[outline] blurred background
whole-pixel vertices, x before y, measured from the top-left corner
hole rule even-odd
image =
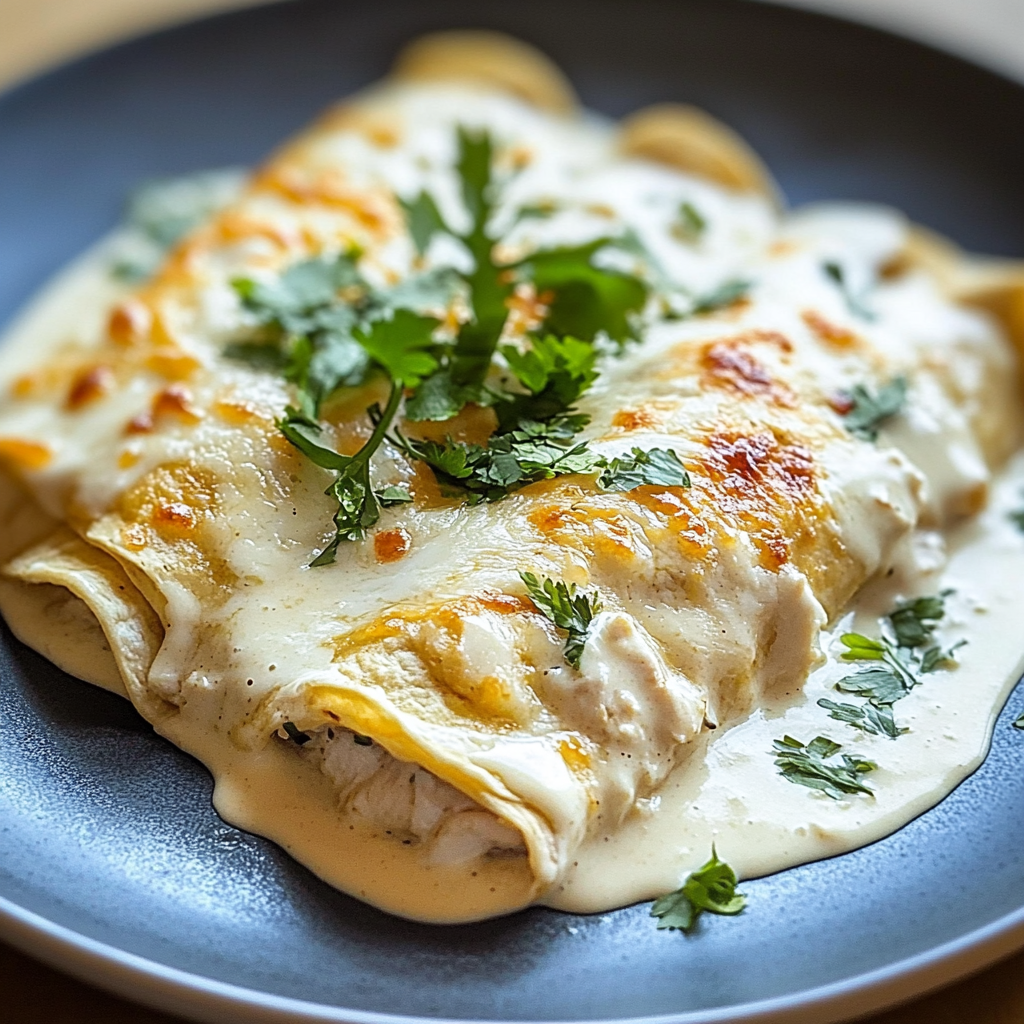
[[[203,13],[255,5],[266,0],[0,0],[0,88],[74,53],[165,24],[187,20]],[[1024,81],[1024,0],[778,0],[799,6],[855,18],[939,45]]]

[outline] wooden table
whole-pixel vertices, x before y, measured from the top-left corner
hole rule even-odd
[[[146,29],[190,18],[202,13],[250,5],[257,0],[0,0],[0,87],[63,58]],[[0,943],[0,1016],[8,1024],[172,1024],[174,1019],[98,991],[39,963]],[[1024,953],[951,988],[871,1019],[867,1024],[1024,1024]],[[980,6],[993,13],[1004,2],[1011,17],[1019,18],[1023,0],[991,0],[965,5],[958,0],[926,0],[933,15],[945,7],[946,22],[953,27],[965,11],[977,11]],[[796,0],[806,6],[852,10],[863,4],[866,15],[879,5],[872,0]],[[890,11],[904,3],[908,10],[923,9],[920,0],[886,0]],[[984,41],[986,31],[994,40],[1000,36],[997,25],[972,34],[972,39]],[[1024,78],[1024,37],[1020,38],[1018,73]],[[1004,45],[994,61],[1007,67],[1007,51]]]

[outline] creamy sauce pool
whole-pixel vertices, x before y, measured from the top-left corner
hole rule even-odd
[[[891,577],[864,590],[835,633],[855,627],[871,635],[899,596],[955,589],[937,638],[946,645],[966,637],[957,668],[935,672],[894,708],[897,723],[910,729],[896,740],[862,733],[831,719],[815,702],[821,697],[844,701],[831,686],[850,666],[839,665],[830,634],[822,639],[829,662],[783,696],[776,695],[738,724],[727,723],[690,743],[668,778],[614,830],[595,832],[574,853],[569,866],[541,902],[571,911],[598,911],[663,894],[708,858],[712,846],[746,878],[858,848],[894,830],[941,799],[982,761],[995,716],[1021,672],[1024,655],[1017,631],[1024,602],[1018,583],[1024,571],[1024,539],[1006,519],[1024,487],[1024,459],[1017,459],[994,488],[987,512],[945,536],[947,562],[929,534],[917,534]],[[461,922],[517,908],[527,899],[533,881],[525,858],[481,860],[472,870],[423,864],[416,848],[339,812],[333,783],[291,745],[273,739],[257,752],[238,749],[220,723],[238,700],[199,675],[191,679],[179,713],[162,720],[158,729],[208,766],[216,781],[214,804],[226,821],[275,840],[327,882],[389,911],[428,921]],[[10,334],[4,356],[5,378],[39,361],[40,348],[59,344],[68,333],[84,339],[100,333],[108,311],[124,292],[107,274],[118,240],[101,246],[48,290]],[[274,552],[238,551],[268,581],[265,608],[237,629],[236,639],[256,652],[280,603],[297,625],[280,651],[262,651],[282,680],[318,670],[308,650],[323,638],[305,637],[298,625],[334,603],[329,576],[306,575],[306,608],[288,606],[296,568],[316,542],[316,522],[297,535],[281,532]],[[15,632],[78,675],[116,690],[110,652],[81,609],[45,587],[3,583],[0,601]],[[960,494],[986,471],[969,443],[957,447],[959,425],[923,394],[920,410],[887,439],[912,453],[931,480],[933,513],[940,519],[947,494]],[[822,733],[880,765],[866,780],[876,794],[837,801],[784,780],[773,764],[772,742],[787,733],[805,742]],[[684,261],[672,270],[701,291],[715,287],[770,236],[769,213],[755,201],[726,205],[712,188],[704,198],[722,223],[719,256],[690,262],[668,247],[660,256]],[[795,315],[792,290],[803,287],[818,308],[842,317],[842,301],[813,265],[793,271],[808,278],[795,284],[769,265],[759,265],[767,322]],[[350,550],[351,602],[384,604],[405,595],[398,573],[359,561],[359,553]],[[891,297],[892,350],[910,363],[927,330],[905,345],[901,331],[930,306],[928,290],[912,282]],[[898,220],[866,216],[862,246],[871,253],[898,245]],[[449,520],[409,514],[425,545],[446,543]],[[653,330],[637,358],[667,351],[683,327]],[[665,203],[631,211],[641,226],[662,224],[669,208]],[[414,563],[427,591],[447,569],[435,559]],[[160,655],[170,674],[192,638],[184,633]],[[168,616],[186,621],[199,615],[182,593],[172,600]],[[501,553],[481,544],[479,571],[486,585]],[[265,664],[251,668],[261,694],[273,688],[276,679]],[[964,311],[960,326],[968,337],[987,330],[982,318]],[[584,238],[594,225],[571,217],[561,230]],[[600,402],[616,387],[614,365],[594,391]],[[792,223],[791,242],[815,231],[813,218]],[[600,157],[605,143],[581,129],[581,140]],[[81,648],[73,661],[55,656],[77,638]],[[452,184],[443,177],[428,182],[443,198]],[[146,458],[167,458],[167,451],[156,450]]]

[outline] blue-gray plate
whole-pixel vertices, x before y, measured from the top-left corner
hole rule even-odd
[[[874,1009],[970,971],[1024,944],[1024,734],[1010,727],[1024,705],[1018,690],[996,725],[992,752],[982,768],[940,805],[888,839],[851,854],[744,884],[750,907],[739,919],[707,919],[693,936],[656,931],[645,904],[590,918],[537,909],[474,926],[437,929],[392,918],[326,887],[272,844],[224,825],[211,808],[211,779],[200,765],[158,738],[125,702],[66,677],[3,632],[0,636],[0,935],[80,977],[163,1008],[207,1020],[392,1022],[417,1018],[493,1021],[826,1021]],[[256,161],[326,104],[383,75],[401,42],[428,29],[465,25],[502,28],[541,45],[569,72],[588,104],[615,116],[664,98],[695,102],[734,125],[767,160],[793,203],[834,196],[888,202],[976,251],[1024,256],[1024,89],[959,60],[884,34],[827,18],[738,0],[298,0],[192,24],[89,57],[0,97],[0,324],[57,268],[114,224],[125,191],[145,177]]]

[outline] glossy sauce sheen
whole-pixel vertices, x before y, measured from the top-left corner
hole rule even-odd
[[[53,450],[30,447],[54,413],[47,399],[0,415],[0,438],[50,514],[90,521],[89,540],[143,571],[128,573],[160,614],[166,634],[146,684],[155,728],[208,765],[216,780],[215,805],[225,820],[275,840],[329,883],[396,913],[428,921],[471,921],[537,901],[571,911],[600,911],[672,890],[712,849],[746,878],[849,850],[885,835],[939,800],[982,760],[997,709],[1021,672],[1020,622],[1024,540],[1006,518],[1024,482],[1024,463],[1005,472],[980,516],[963,522],[960,514],[983,503],[1000,435],[1018,430],[1004,391],[1015,362],[993,323],[951,303],[920,273],[882,282],[871,292],[878,320],[861,323],[821,266],[841,259],[851,288],[863,292],[902,248],[906,228],[899,215],[871,208],[832,207],[778,221],[768,201],[615,156],[611,131],[600,122],[555,123],[507,99],[442,89],[398,94],[393,103],[418,128],[408,144],[420,159],[354,132],[313,140],[301,160],[343,159],[352,170],[351,186],[381,177],[405,196],[429,185],[453,222],[460,214],[449,169],[454,125],[464,121],[530,141],[539,157],[511,188],[515,203],[555,200],[571,208],[506,243],[529,247],[584,241],[623,225],[635,229],[672,278],[698,296],[737,276],[756,282],[750,299],[714,317],[652,323],[640,346],[608,364],[581,408],[594,417],[585,437],[609,456],[636,446],[675,448],[696,479],[693,495],[646,489],[628,512],[656,525],[638,532],[614,500],[560,482],[475,510],[427,502],[387,511],[374,538],[342,548],[337,567],[305,569],[329,518],[321,474],[291,456],[272,423],[289,397],[282,381],[228,364],[190,386],[146,379],[119,390],[117,370],[88,365],[71,380]],[[436,759],[424,765],[490,807],[524,806],[540,825],[530,858],[481,859],[471,868],[425,863],[420,848],[339,809],[328,777],[273,734],[282,721],[308,713],[316,686],[357,664],[375,679],[392,679],[396,665],[378,650],[388,630],[415,633],[455,613],[469,674],[493,670],[526,644],[550,686],[571,684],[556,635],[531,619],[527,639],[503,640],[502,624],[529,613],[515,593],[519,567],[601,584],[608,611],[587,646],[581,671],[592,688],[608,677],[640,694],[644,673],[667,672],[663,650],[679,636],[698,646],[684,655],[717,680],[741,662],[745,630],[771,632],[771,654],[730,690],[708,687],[713,731],[697,723],[665,771],[654,763],[666,750],[649,746],[651,784],[610,761],[590,791],[580,782],[579,707],[548,727],[485,743],[460,735],[457,765],[430,720],[379,740],[400,759],[413,742]],[[899,597],[953,589],[938,641],[969,640],[955,669],[936,672],[895,707],[897,722],[911,731],[894,741],[834,722],[816,704],[843,672],[832,637],[855,625],[870,635]],[[4,352],[0,384],[12,386],[70,336],[85,350],[100,343],[123,292],[108,281],[109,243],[53,287],[14,329]],[[233,273],[281,263],[239,213],[238,244],[195,248],[203,297],[175,328],[202,361],[205,344],[230,338],[239,314],[225,282]],[[880,765],[868,780],[876,794],[833,801],[778,776],[771,743],[786,733],[807,741],[822,733]],[[852,444],[837,419],[808,408],[867,378],[885,380],[902,371],[913,379],[910,408],[874,445]],[[652,560],[644,539],[664,535],[684,555],[665,601],[629,595]],[[672,241],[671,222],[684,198],[700,208],[710,227],[697,248]],[[290,477],[267,470],[262,492],[231,477],[231,465],[263,465],[267,445],[288,462]],[[372,249],[381,273],[407,274],[412,252],[400,233]],[[701,517],[706,486],[742,530],[732,555],[719,523]],[[375,735],[398,720],[360,705],[346,724]],[[94,637],[95,666],[67,666],[96,682],[110,676],[110,655]],[[702,591],[703,560],[717,543],[729,567]],[[19,634],[41,647],[49,625],[8,614]],[[377,469],[386,482],[409,480],[402,459],[384,454]],[[751,424],[719,416],[718,397],[754,409]],[[120,306],[109,329],[132,335],[131,303]],[[638,713],[647,736],[664,716],[654,705]],[[270,210],[274,201],[257,195],[244,216]],[[962,378],[964,393],[950,399],[949,376]],[[596,791],[611,811],[586,810]],[[172,546],[198,530],[201,544]],[[833,568],[850,563],[850,584]],[[4,591],[5,613],[19,598]]]

